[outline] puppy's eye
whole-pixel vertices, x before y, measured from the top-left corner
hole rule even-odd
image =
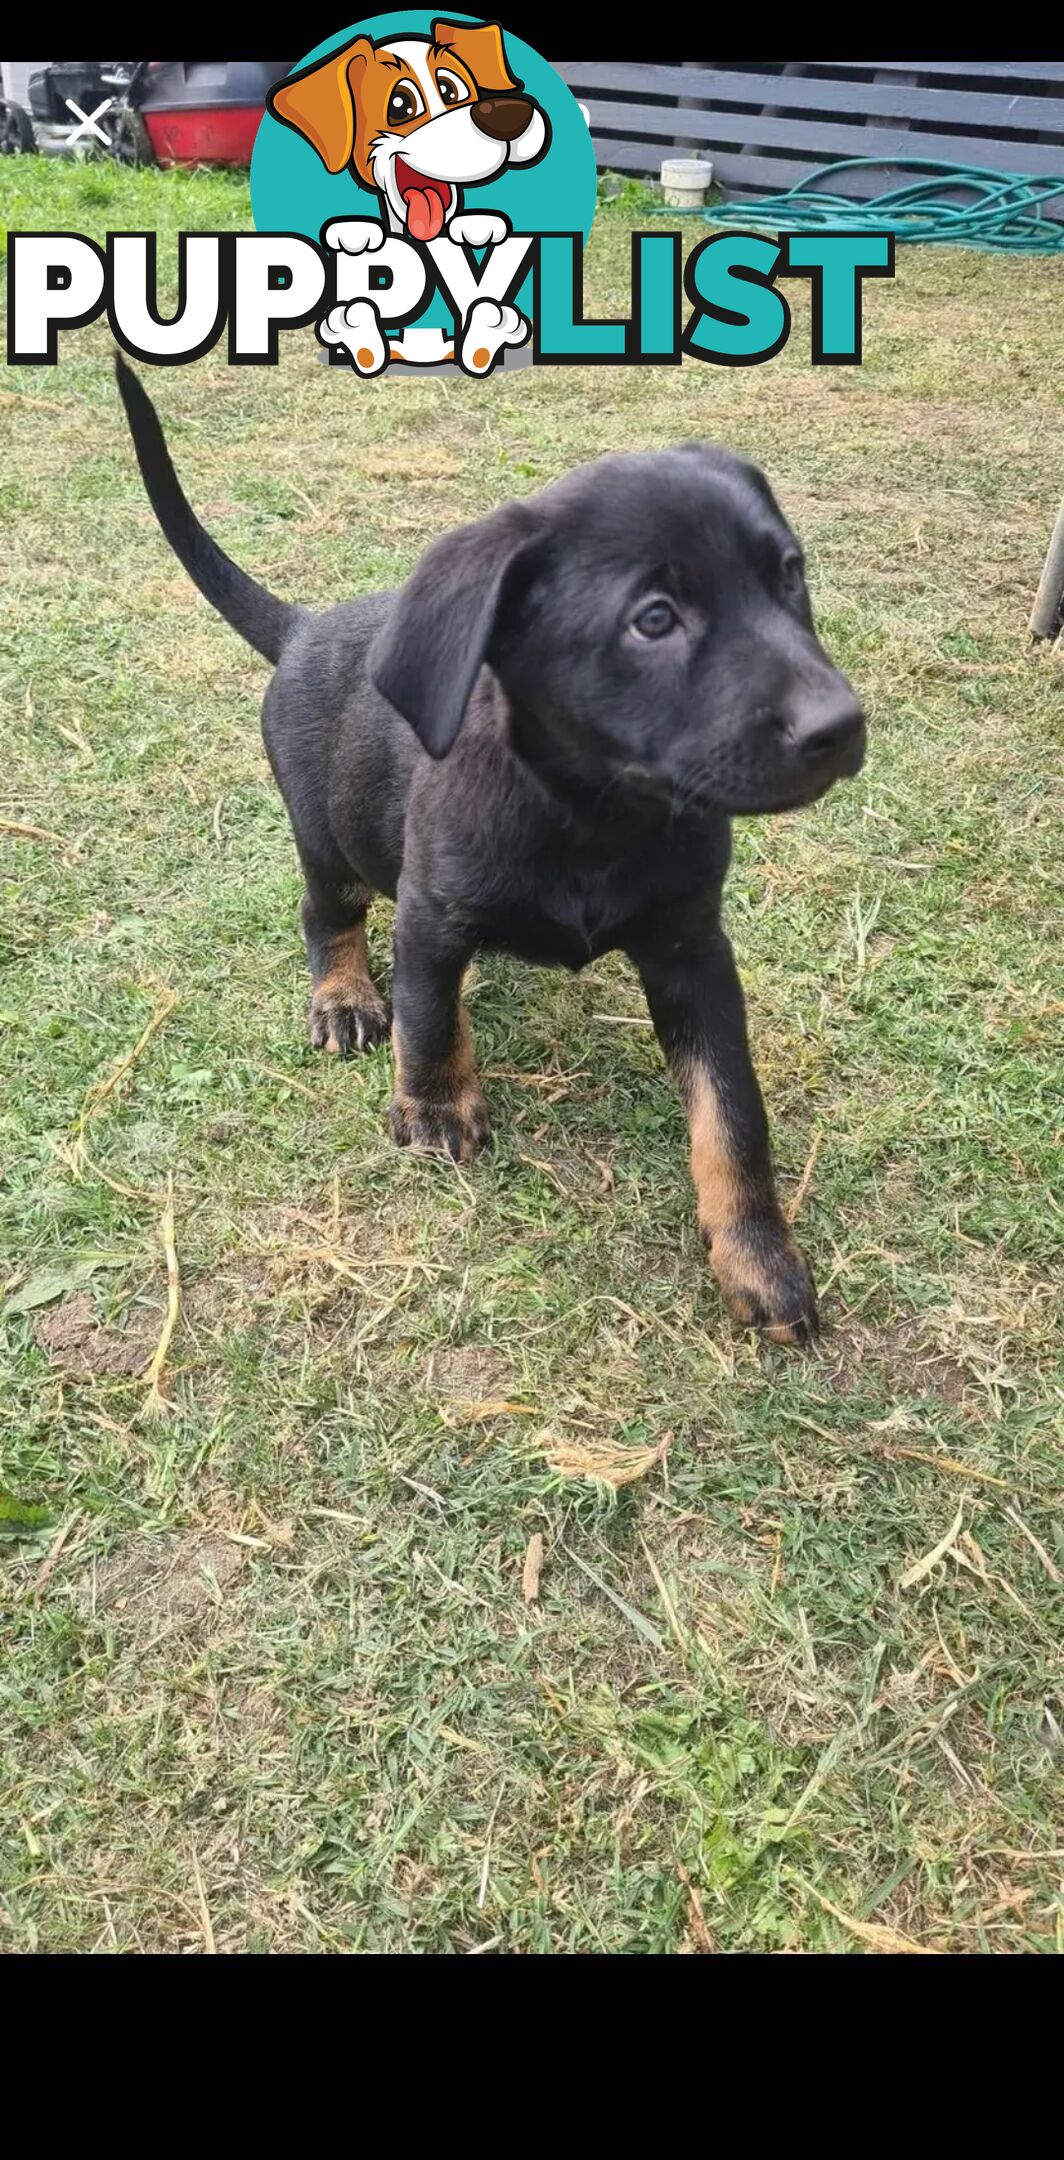
[[[400,125],[418,116],[424,109],[423,105],[418,93],[412,84],[404,80],[398,84],[391,94],[387,109],[387,121],[393,125]]]
[[[453,105],[464,101],[468,96],[468,88],[452,75],[441,71],[436,74],[436,83],[442,100],[445,105]]]
[[[781,583],[785,594],[788,598],[794,599],[800,596],[804,587],[804,565],[801,557],[797,554],[791,554],[784,558],[780,572]]]
[[[645,606],[633,617],[630,626],[633,634],[641,640],[658,641],[668,636],[678,625],[679,619],[671,603],[664,599],[656,599]]]

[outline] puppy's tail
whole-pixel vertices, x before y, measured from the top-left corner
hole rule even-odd
[[[221,616],[258,652],[274,664],[303,610],[277,599],[238,568],[200,524],[184,494],[175,471],[155,408],[136,374],[129,368],[119,352],[115,355],[116,376],[145,488],[165,537],[195,584]]]

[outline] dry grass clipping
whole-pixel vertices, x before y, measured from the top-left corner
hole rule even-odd
[[[792,1224],[796,1221],[811,1188],[817,1164],[823,1147],[824,1135],[819,1130],[815,1135],[796,1190],[784,1211],[788,1222]]]
[[[191,1848],[192,1871],[195,1886],[200,1925],[203,1937],[205,1954],[216,1955],[216,1942],[199,1859],[194,1844]]]
[[[525,1604],[538,1601],[540,1594],[541,1577],[544,1557],[544,1539],[542,1533],[535,1532],[530,1539],[524,1561],[522,1580],[522,1591]]]
[[[688,1907],[687,1912],[689,1934],[695,1951],[700,1954],[714,1954],[715,1946],[706,1922],[699,1892],[685,1866],[681,1864],[677,1868],[677,1873],[687,1892]]]
[[[912,1588],[932,1573],[936,1565],[952,1551],[962,1530],[963,1520],[963,1500],[952,1525],[931,1551],[907,1568],[900,1578],[900,1588],[905,1589]]]
[[[73,1144],[68,1158],[76,1174],[81,1174],[87,1161],[85,1133],[117,1086],[137,1062],[158,1030],[162,1026],[177,1003],[177,993],[165,987],[159,996],[151,1017],[133,1047],[119,1061],[104,1081],[95,1083],[87,1092],[73,1130],[72,1138]]]
[[[634,1448],[606,1440],[585,1443],[544,1432],[537,1436],[537,1443],[552,1470],[561,1477],[600,1482],[618,1490],[646,1476],[664,1461],[675,1434],[669,1432],[654,1447]]]
[[[166,1312],[158,1344],[144,1376],[148,1384],[148,1391],[143,1407],[143,1414],[158,1417],[168,1406],[161,1392],[160,1383],[180,1310],[180,1279],[175,1237],[175,1221],[173,1201],[173,1181],[172,1173],[168,1183],[167,1200],[160,1223],[160,1236],[166,1258],[168,1295]]]
[[[29,823],[0,818],[0,832],[9,837],[50,844],[65,845],[62,837],[49,829]]]
[[[936,1952],[884,1924],[862,1921],[848,1914],[810,1885],[812,1896],[843,1928],[873,1949],[885,1954],[902,1955],[933,1956]]]

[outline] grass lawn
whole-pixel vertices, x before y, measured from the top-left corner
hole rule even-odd
[[[805,540],[824,639],[866,697],[872,750],[862,778],[798,817],[740,823],[728,903],[781,1175],[822,1290],[823,1346],[805,1359],[733,1332],[697,1245],[681,1115],[627,964],[613,956],[575,979],[490,958],[471,979],[471,1015],[497,1131],[494,1152],[469,1171],[400,1154],[387,1137],[388,1053],[341,1066],[308,1048],[296,857],[257,733],[266,669],[208,609],[165,547],[144,497],[110,375],[107,329],[74,332],[56,370],[9,370],[0,397],[0,817],[0,1284],[0,1602],[0,1949],[823,1950],[1047,1951],[1064,1947],[1064,1489],[1061,1328],[1061,654],[1028,646],[1026,621],[1061,490],[1060,262],[900,249],[896,282],[866,287],[863,367],[811,369],[806,283],[792,280],[793,341],[756,369],[548,370],[477,382],[325,380],[311,333],[284,336],[277,369],[230,369],[221,348],[151,381],[189,497],[235,559],[286,597],[322,603],[403,578],[432,536],[601,452],[706,434],[756,456]],[[0,169],[4,227],[160,229],[248,225],[243,181],[6,160]],[[632,205],[601,208],[589,260],[589,313],[625,309]],[[143,1377],[165,1325],[170,1184],[180,1307],[158,1388]],[[391,909],[371,917],[371,951],[387,979]],[[526,1552],[544,1541],[539,1599],[523,1597]]]

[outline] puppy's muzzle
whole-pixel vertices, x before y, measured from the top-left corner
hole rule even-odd
[[[848,684],[842,681],[838,686],[802,701],[793,703],[786,720],[785,734],[792,750],[796,751],[804,768],[814,777],[818,774],[854,775],[859,771],[863,762],[865,743],[865,725],[863,713]]]
[[[471,118],[480,131],[495,141],[510,142],[521,136],[531,122],[534,108],[531,101],[523,97],[489,96],[476,101],[471,108]]]

